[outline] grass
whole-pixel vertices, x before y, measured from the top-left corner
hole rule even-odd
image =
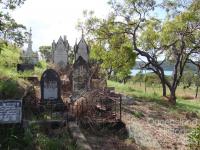
[[[116,82],[112,81],[108,81],[108,86],[113,87],[115,87],[116,92],[119,92],[133,97],[141,100],[152,101],[153,101],[161,105],[169,106],[168,102],[162,97],[162,88],[159,86],[158,85],[153,87],[154,86],[148,86],[145,93],[144,83],[141,84],[141,85],[138,83],[131,83],[123,84]],[[172,111],[183,110],[181,111],[195,112],[200,114],[200,99],[183,99],[183,95],[188,98],[188,97],[192,97],[192,95],[194,95],[195,90],[194,88],[188,89],[183,90],[182,86],[177,89],[177,102],[176,106],[171,106],[170,109]],[[168,93],[169,95],[169,90]]]
[[[59,149],[66,150],[73,150],[77,149],[75,143],[72,139],[66,127],[64,128],[52,129],[45,126],[41,126],[34,124],[32,124],[27,127],[23,128],[19,125],[1,126],[0,131],[0,140],[1,138],[0,145],[0,149],[19,149],[23,150],[34,149],[55,150],[61,150]]]

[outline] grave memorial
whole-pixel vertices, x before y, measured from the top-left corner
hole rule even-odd
[[[88,86],[88,80],[89,74],[88,72],[89,68],[87,63],[80,55],[79,57],[76,61],[73,66],[73,92],[76,96],[78,93],[78,95],[82,93],[82,92],[87,90],[88,89],[87,84]]]
[[[56,44],[55,41],[53,41],[52,46],[52,61],[53,63],[58,65],[59,67],[64,68],[68,65],[68,52],[70,48],[68,41],[66,38],[66,36],[64,36],[64,40],[61,36]]]
[[[21,123],[22,119],[22,100],[0,100],[0,124],[8,124]]]
[[[78,44],[75,44],[74,49],[75,59],[75,63],[73,65],[72,81],[73,85],[72,90],[73,88],[73,95],[80,95],[85,91],[87,91],[89,87],[88,88],[89,72],[89,62],[88,64],[89,58],[89,48],[84,38],[83,34],[82,33],[82,37]]]
[[[34,65],[32,64],[17,64],[17,69],[18,73],[19,71],[23,72],[27,70],[27,71],[30,70],[34,70]]]
[[[52,69],[47,69],[43,74],[41,78],[40,84],[41,88],[41,102],[57,102],[61,101],[61,83],[60,78],[57,72]]]

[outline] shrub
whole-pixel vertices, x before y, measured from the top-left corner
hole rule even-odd
[[[195,150],[196,150],[200,149],[200,125],[198,125],[198,127],[192,130],[192,131],[189,135],[189,143],[190,149]]]
[[[27,85],[28,87],[28,83],[21,79],[13,80],[15,79],[9,79],[5,80],[1,80],[0,83],[0,95],[4,100],[5,98],[8,99],[12,98],[19,99],[23,96],[23,95],[26,88]]]
[[[44,69],[47,67],[47,63],[44,61],[39,61],[36,65],[36,67]]]

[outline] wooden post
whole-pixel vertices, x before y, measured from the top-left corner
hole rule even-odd
[[[78,124],[78,102],[77,104],[77,111],[76,118]]]
[[[120,95],[120,122],[121,120],[121,106],[122,100],[121,93]]]
[[[115,99],[115,121],[117,117],[117,113],[116,110],[117,112],[116,106],[117,104]]]

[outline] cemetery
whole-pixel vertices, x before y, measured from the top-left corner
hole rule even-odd
[[[69,64],[67,56],[68,50],[65,46],[69,47],[65,36],[64,40],[60,37],[57,43],[53,42],[52,47],[52,62],[54,65],[50,68],[43,71],[41,77],[33,76],[29,76],[24,79],[29,81],[30,85],[25,88],[22,95],[19,100],[5,100],[0,103],[0,121],[1,125],[5,125],[5,128],[15,125],[21,130],[25,130],[33,126],[39,126],[40,130],[53,130],[57,129],[62,130],[66,130],[67,134],[72,134],[73,141],[77,141],[76,146],[79,147],[84,147],[85,144],[87,149],[92,149],[86,141],[82,143],[82,139],[77,138],[77,134],[83,135],[80,130],[86,130],[90,129],[95,132],[101,130],[112,127],[112,132],[123,129],[122,133],[126,134],[125,124],[122,121],[122,114],[121,109],[122,100],[121,95],[114,92],[114,88],[107,87],[106,80],[99,76],[98,68],[98,64],[91,64],[89,58],[89,48],[85,40],[83,34],[80,42],[74,46],[75,58],[74,64]],[[33,69],[34,71],[34,63],[17,64],[17,71],[21,71]],[[30,47],[30,39],[29,41],[29,51]],[[74,128],[78,128],[75,131]]]
[[[200,78],[200,29],[200,0],[158,0],[106,0],[96,1],[88,0],[82,1],[50,0],[2,0],[0,4],[0,137],[0,150],[200,150],[200,98],[199,94]],[[81,12],[83,16],[80,18]]]

